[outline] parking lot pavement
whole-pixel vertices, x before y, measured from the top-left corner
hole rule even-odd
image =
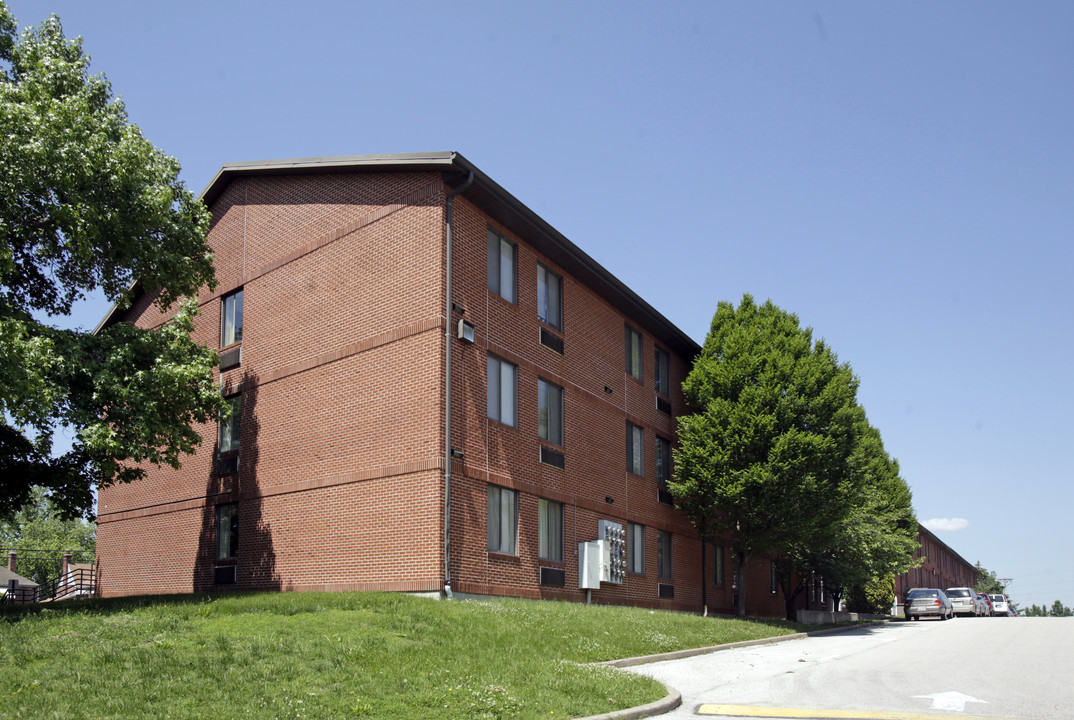
[[[695,657],[640,665],[627,669],[654,677],[682,694],[682,705],[661,718],[738,717],[947,718],[1026,718],[1033,720],[1074,718],[1074,686],[1070,685],[1067,671],[1074,666],[1074,623],[1055,618],[1048,628],[1024,619],[980,619],[904,622],[852,630],[845,633],[722,651]],[[965,656],[981,658],[981,662],[959,663],[952,660]]]

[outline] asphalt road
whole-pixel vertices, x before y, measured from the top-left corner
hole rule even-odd
[[[682,693],[683,705],[661,718],[739,718],[778,717],[890,719],[952,717],[975,717],[1074,720],[1074,618],[1021,618],[961,618],[944,622],[937,620],[903,621],[847,632],[774,644],[728,650],[695,657],[626,668],[656,678]],[[805,714],[772,714],[772,708],[806,710]]]

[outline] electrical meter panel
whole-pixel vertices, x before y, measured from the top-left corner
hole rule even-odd
[[[603,545],[600,541],[580,542],[578,546],[579,554],[579,589],[599,589],[601,580],[603,560]]]
[[[622,584],[625,578],[626,570],[626,534],[622,524],[608,520],[600,519],[598,526],[598,537],[603,543],[603,561],[601,565],[601,581],[618,584]]]
[[[579,588],[584,589],[599,589],[601,582],[623,584],[626,573],[626,534],[622,524],[602,519],[598,523],[598,540],[579,543],[578,549],[579,563]]]

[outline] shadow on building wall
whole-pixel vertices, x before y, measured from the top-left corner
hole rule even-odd
[[[239,431],[240,439],[238,451],[221,452],[219,433],[214,443],[214,463],[206,485],[206,496],[193,579],[194,591],[201,592],[236,590],[279,590],[282,584],[276,570],[276,556],[273,544],[271,526],[264,519],[262,509],[263,504],[258,476],[259,464],[258,377],[245,371],[238,381],[225,381],[221,390],[226,397],[241,395]],[[227,522],[230,515],[225,506],[237,513],[237,520]],[[230,527],[221,530],[221,522]]]

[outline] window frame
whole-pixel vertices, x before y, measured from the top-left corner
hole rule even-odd
[[[224,348],[241,342],[243,327],[243,292],[245,288],[241,287],[221,297],[220,334],[220,347]],[[236,324],[236,309],[238,320]],[[229,329],[231,338],[229,341]]]
[[[543,498],[538,498],[538,556],[541,561],[564,563],[564,503]]]
[[[626,458],[627,472],[644,478],[644,429],[628,420],[626,423]]]
[[[518,428],[518,366],[496,355],[489,353],[486,366],[487,400],[486,408],[488,419],[510,427]],[[512,375],[510,389],[510,422],[505,420],[504,387],[504,366],[511,368]],[[495,415],[493,415],[493,408],[495,404]]]
[[[627,532],[627,572],[632,574],[645,575],[645,526],[641,524],[628,521]]]
[[[640,381],[643,377],[643,361],[642,357],[643,349],[643,341],[641,332],[628,323],[625,323],[625,342],[624,346],[625,354],[625,372]]]
[[[226,421],[222,418],[218,419],[217,453],[221,455],[227,453],[240,451],[241,442],[242,392],[225,396],[225,400],[230,406],[232,411],[230,417]],[[225,448],[225,436],[227,440],[227,445]]]
[[[654,386],[657,393],[665,397],[670,398],[670,356],[668,352],[659,346],[654,346]]]
[[[656,452],[657,480],[658,488],[666,490],[672,477],[672,450],[671,441],[666,438],[656,435]]]
[[[538,262],[537,279],[537,314],[540,321],[559,332],[563,332],[563,279],[561,275],[553,271],[543,263]],[[552,297],[554,293],[554,307],[556,317],[551,317]],[[551,284],[555,284],[555,293],[551,292]],[[554,283],[549,283],[549,278],[554,279]]]
[[[216,506],[216,561],[233,560],[237,559],[239,537],[238,528],[239,519],[238,503],[222,503]]]
[[[673,579],[673,536],[671,532],[659,529],[657,531],[657,578],[664,580]]]
[[[518,494],[516,490],[489,483],[487,487],[487,552],[508,555],[517,555],[518,519]],[[509,523],[509,534],[505,535],[503,523],[506,518]],[[493,539],[494,527],[498,542],[494,547]],[[493,514],[494,495],[495,495],[496,514]],[[497,518],[494,525],[493,517]]]
[[[539,377],[538,382],[538,435],[541,440],[562,447],[564,446],[564,390],[561,386]]]
[[[726,548],[721,545],[714,545],[714,564],[713,571],[714,587],[721,589],[725,588],[726,560]]]
[[[517,304],[518,246],[501,233],[490,227],[488,228],[487,253],[488,268],[487,273],[487,284],[488,290],[495,293],[505,300],[513,304]],[[510,279],[504,277],[504,259],[505,253],[509,254],[510,271]],[[505,294],[505,279],[509,285],[509,294]]]

